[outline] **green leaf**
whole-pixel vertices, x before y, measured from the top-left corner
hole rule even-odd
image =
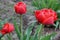
[[[23,35],[23,40],[26,40],[27,36],[25,35]]]
[[[41,0],[42,3],[41,4],[42,7],[44,8],[48,7],[47,6],[45,2],[47,0]]]
[[[52,37],[56,35],[56,33],[51,33],[53,34],[48,34],[44,36],[42,36],[41,35],[40,40],[51,40],[51,36]]]
[[[32,38],[34,37],[32,36],[31,35],[29,40],[34,40]]]
[[[43,27],[42,24],[38,25],[34,35],[33,38],[33,40],[39,40],[36,38],[38,38],[38,34],[40,36],[39,34],[43,31],[42,30]]]
[[[55,29],[56,28],[58,28],[59,22],[58,20],[56,23]]]
[[[32,3],[32,5],[38,8],[38,9],[42,8],[40,4],[40,0],[33,0]]]
[[[10,34],[7,35],[8,40],[12,40],[12,38]]]
[[[1,21],[0,23],[0,31],[2,28],[3,23]]]
[[[3,35],[0,33],[0,39],[1,39]]]
[[[26,30],[25,35],[27,36],[26,40],[29,40],[31,33],[35,23],[32,23]]]
[[[59,9],[60,9],[60,2],[57,0],[36,0],[38,1],[34,0],[32,2],[33,6],[37,7],[39,9],[46,8],[50,8],[56,11]]]
[[[19,39],[20,39],[20,33],[18,25],[17,26],[16,21],[14,21],[14,24],[15,30]]]
[[[57,14],[59,19],[60,19],[60,10],[57,10]]]

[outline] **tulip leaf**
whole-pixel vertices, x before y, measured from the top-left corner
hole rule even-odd
[[[33,40],[39,40],[34,38],[38,38],[38,34],[40,36],[41,31],[42,33],[42,29],[43,27],[41,23],[40,25],[38,25],[34,35],[33,38]]]
[[[58,28],[59,22],[58,20],[56,23],[55,29],[56,28]]]
[[[60,19],[60,10],[57,10],[57,14],[59,19]]]
[[[60,9],[59,3],[60,5],[59,0],[36,0],[38,1],[34,0],[32,2],[33,6],[37,7],[39,9],[46,8],[50,8],[56,11],[59,9]]]
[[[2,22],[0,22],[0,31],[2,28]]]
[[[14,23],[15,30],[19,39],[20,39],[20,33],[19,28],[15,20]]]
[[[12,40],[12,38],[10,34],[8,35],[7,36],[8,40]]]
[[[32,4],[37,7],[40,7],[39,0],[31,0],[33,1]]]
[[[51,40],[56,34],[57,33],[53,33],[51,34],[46,34],[45,36],[41,36],[40,39],[41,40]]]
[[[0,33],[0,39],[1,39],[3,35]]]
[[[29,40],[32,30],[34,26],[34,23],[33,23],[26,29],[26,33],[25,33],[27,36],[26,40]]]

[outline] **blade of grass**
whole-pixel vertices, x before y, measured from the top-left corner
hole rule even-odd
[[[47,4],[46,6],[45,0],[40,1],[42,2],[41,6],[44,8],[46,8]]]

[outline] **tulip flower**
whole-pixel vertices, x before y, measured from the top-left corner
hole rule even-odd
[[[5,23],[3,26],[2,30],[0,31],[3,35],[11,32],[14,31],[14,25],[10,23]]]
[[[54,21],[58,20],[57,19],[57,14],[54,10],[45,8],[46,9],[36,10],[35,12],[35,16],[39,23],[41,23],[47,25],[54,24]]]
[[[0,32],[2,35],[6,34],[6,32],[2,30],[0,30]]]
[[[15,4],[14,7],[16,13],[19,14],[25,14],[27,9],[26,8],[26,4],[23,2],[19,2]]]

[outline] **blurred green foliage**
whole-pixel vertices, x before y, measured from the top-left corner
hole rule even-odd
[[[51,8],[56,11],[60,9],[60,0],[33,0],[32,3],[32,5],[38,8],[38,9],[47,8]]]

